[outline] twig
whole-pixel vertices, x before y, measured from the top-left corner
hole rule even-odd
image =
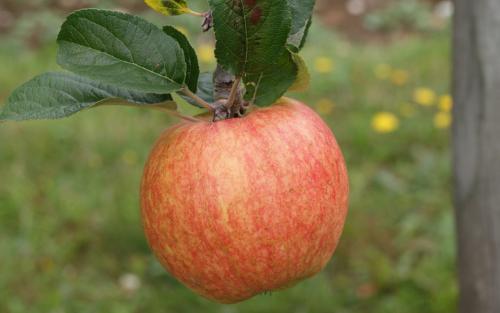
[[[237,97],[241,80],[241,77],[236,77],[235,81],[233,83],[226,107],[228,108],[232,108]]]
[[[202,122],[203,120],[195,118],[196,117],[187,116],[175,111],[167,109],[164,109],[162,110],[169,114],[173,116],[181,119],[184,120],[191,122]]]
[[[181,119],[184,120],[192,122],[202,122],[203,120],[193,117],[184,115],[174,110],[170,109],[162,103],[149,105],[139,106],[136,105],[125,101],[119,100],[115,101],[117,102],[111,103],[105,103],[105,105],[110,106],[124,106],[135,107],[135,108],[139,107],[144,108],[153,109],[164,112],[170,115]],[[99,103],[93,106],[94,107],[103,106],[104,104],[103,103],[99,104]]]
[[[183,87],[180,91],[181,92],[185,95],[189,97],[195,101],[196,103],[204,108],[208,109],[210,111],[214,111],[214,108],[207,102],[189,90],[187,87]]]
[[[202,13],[191,10],[188,13],[188,14],[199,17],[205,17],[205,14],[207,13]]]

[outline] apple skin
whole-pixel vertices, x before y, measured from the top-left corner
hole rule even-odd
[[[149,244],[162,265],[181,282],[204,297],[222,303],[236,303],[264,292],[286,288],[321,271],[333,254],[342,232],[347,212],[349,187],[346,166],[340,149],[330,129],[314,111],[300,102],[283,97],[278,103],[268,108],[259,109],[242,118],[215,122],[185,123],[174,126],[163,133],[153,149],[146,165],[141,188],[141,203],[143,224]]]

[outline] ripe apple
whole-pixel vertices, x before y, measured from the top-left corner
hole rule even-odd
[[[145,169],[141,189],[141,204],[144,229],[149,243],[160,262],[169,272],[187,286],[205,297],[221,303],[236,303],[263,292],[286,288],[319,272],[332,256],[340,237],[347,213],[349,188],[346,167],[341,151],[330,129],[314,111],[298,101],[284,98],[271,107],[257,110],[244,117],[216,122],[183,123],[166,130],[153,148]]]

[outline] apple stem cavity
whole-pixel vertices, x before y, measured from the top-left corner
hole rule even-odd
[[[218,64],[213,75],[213,80],[214,88],[213,93],[215,102],[214,103],[215,110],[214,115],[214,121],[219,121],[227,119],[243,117],[245,115],[250,104],[244,101],[242,95],[242,90],[241,85],[242,79],[241,75],[237,77],[226,70],[219,64]]]

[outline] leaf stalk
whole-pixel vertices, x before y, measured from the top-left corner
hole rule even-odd
[[[195,118],[196,117],[187,116],[175,111],[167,109],[163,109],[166,113],[178,118],[186,121],[198,123],[196,122],[202,122],[203,120]]]
[[[196,11],[190,10],[189,9],[188,14],[198,17],[205,17],[205,13],[201,13]]]
[[[236,99],[237,95],[238,97],[239,88],[241,81],[241,76],[237,76],[239,77],[236,77],[234,82],[233,83],[228,100],[226,106],[227,108],[231,108],[234,106]]]
[[[180,92],[194,100],[197,104],[204,108],[208,109],[210,111],[214,111],[214,107],[210,104],[192,92],[185,86],[180,90]]]

